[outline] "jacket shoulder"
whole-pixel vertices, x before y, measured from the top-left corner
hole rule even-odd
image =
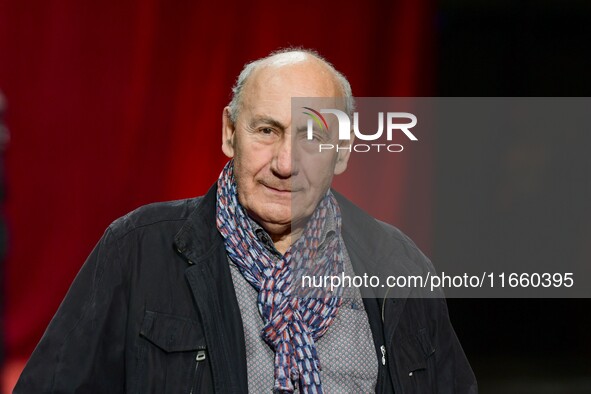
[[[388,223],[375,219],[387,235],[396,245],[398,249],[403,250],[406,255],[412,260],[426,267],[430,270],[434,272],[434,269],[430,260],[418,247],[410,237],[409,237],[398,228]]]
[[[156,227],[176,222],[182,225],[194,210],[203,197],[199,197],[169,201],[152,203],[141,206],[112,222],[109,229],[117,239],[123,237],[127,234],[141,228]]]
[[[366,260],[374,261],[378,265],[383,265],[382,261],[396,261],[396,266],[408,273],[422,274],[428,271],[435,272],[431,261],[425,256],[411,239],[395,226],[378,220],[364,211],[338,192],[333,191],[341,208],[345,241],[354,246]]]

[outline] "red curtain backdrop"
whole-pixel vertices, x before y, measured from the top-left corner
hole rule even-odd
[[[10,235],[8,259],[5,263],[5,342],[9,357],[27,357],[35,346],[82,263],[110,221],[148,202],[190,197],[204,193],[215,180],[226,160],[220,151],[221,112],[229,97],[230,89],[243,64],[280,47],[300,45],[318,50],[349,78],[356,96],[407,96],[430,95],[434,13],[430,0],[347,2],[253,2],[141,0],[131,1],[52,1],[0,0],[0,86],[8,101],[7,122],[12,137],[5,160],[8,193],[5,209]],[[410,233],[422,247],[429,243],[430,203],[429,161],[422,158],[418,164],[408,154],[391,173],[387,219]],[[340,188],[354,200],[361,201],[368,191],[340,184]],[[404,207],[411,201],[423,207],[420,216],[406,217]],[[352,164],[352,172],[364,173]]]

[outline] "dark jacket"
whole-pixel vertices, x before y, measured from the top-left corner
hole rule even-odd
[[[15,394],[70,393],[158,393],[247,393],[247,379],[245,347],[242,322],[222,238],[215,226],[215,185],[204,197],[144,206],[117,220],[108,228],[80,271],[24,370],[14,390]],[[364,300],[374,338],[380,369],[376,391],[380,393],[477,393],[475,378],[449,321],[445,299],[421,299],[410,290],[397,290],[387,298],[368,298]],[[393,227],[376,221],[339,195],[342,214],[342,235],[355,270],[372,274],[400,274],[425,273],[433,270],[430,262],[407,237]],[[382,344],[387,351],[382,364]]]

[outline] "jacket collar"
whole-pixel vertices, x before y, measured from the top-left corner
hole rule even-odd
[[[175,245],[178,252],[182,254],[188,259],[190,263],[196,263],[202,260],[216,251],[223,242],[223,238],[217,229],[216,222],[216,205],[217,183],[215,183],[204,196],[200,197],[195,208],[188,218],[186,222],[178,232],[175,237]]]
[[[393,227],[380,222],[362,210],[341,194],[333,190],[342,212],[342,236],[348,250],[358,257],[361,261],[357,261],[358,266],[354,266],[358,275],[366,272],[370,275],[419,275],[423,272],[413,259],[408,256],[406,249],[410,242],[403,234]]]

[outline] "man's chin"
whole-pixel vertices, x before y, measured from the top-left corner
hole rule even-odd
[[[302,213],[293,217],[292,215],[286,216],[280,216],[266,217],[265,220],[258,221],[268,232],[281,233],[285,231],[293,231],[296,229],[305,227],[306,224],[309,217]]]
[[[263,227],[273,227],[280,228],[291,227],[292,223],[292,218],[290,214],[283,215],[261,215],[258,220]]]
[[[298,227],[305,225],[307,216],[310,216],[303,207],[299,207],[303,209],[294,209],[294,203],[279,203],[275,201],[262,203],[258,208],[261,208],[248,212],[250,216],[269,232],[278,233],[282,233],[289,230],[293,227]]]
[[[264,227],[267,224],[277,226],[290,226],[292,221],[291,210],[291,203],[278,204],[274,202],[263,202],[260,206],[248,211],[249,215],[256,221]]]

